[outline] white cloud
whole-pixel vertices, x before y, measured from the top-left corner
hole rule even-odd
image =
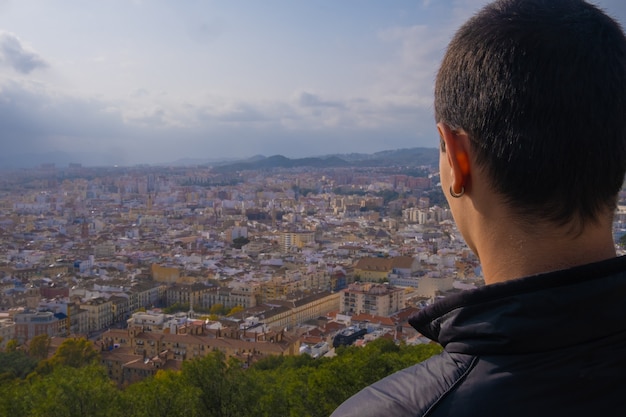
[[[21,40],[14,34],[7,32],[0,32],[0,62],[4,63],[12,68],[16,71],[23,74],[28,74],[37,69],[46,68],[48,65],[38,54],[23,44]]]

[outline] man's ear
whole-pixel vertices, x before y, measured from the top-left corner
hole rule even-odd
[[[456,130],[451,128],[447,124],[440,122],[437,126],[442,144],[442,152],[445,152],[448,163],[447,168],[450,169],[451,177],[451,185],[453,193],[461,193],[468,188],[471,170],[470,157],[470,142],[467,133],[461,130]]]

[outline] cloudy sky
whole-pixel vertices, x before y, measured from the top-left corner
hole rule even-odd
[[[306,1],[284,0],[0,0],[0,164],[12,164],[28,155],[58,163],[67,158],[86,165],[172,162],[180,158],[246,158],[257,154],[299,157],[354,152],[367,152],[419,146],[435,147],[437,143],[432,113],[432,86],[436,67],[454,30],[487,1],[483,0],[326,0]],[[626,3],[621,0],[596,0],[598,4],[626,24]]]

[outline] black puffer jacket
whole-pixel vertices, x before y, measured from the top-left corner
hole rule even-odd
[[[366,388],[345,402],[333,413],[331,417],[464,416],[626,416],[626,257],[621,257],[597,263],[487,286],[448,297],[421,311],[410,319],[410,323],[422,334],[442,344],[444,352],[421,363],[396,373]]]

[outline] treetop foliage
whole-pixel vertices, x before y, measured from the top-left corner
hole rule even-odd
[[[22,352],[0,352],[0,415],[23,416],[168,416],[256,416],[328,416],[343,401],[364,387],[392,373],[421,361],[441,351],[438,345],[397,346],[392,340],[382,339],[371,342],[364,347],[340,347],[335,358],[313,359],[307,355],[293,356],[269,356],[250,366],[234,358],[226,359],[223,353],[216,351],[204,357],[186,361],[179,372],[159,370],[156,375],[122,389],[116,388],[107,376],[104,368],[96,364],[98,355],[89,341],[82,339],[67,339],[52,358],[39,361],[39,368],[46,372],[33,371],[36,361]]]

